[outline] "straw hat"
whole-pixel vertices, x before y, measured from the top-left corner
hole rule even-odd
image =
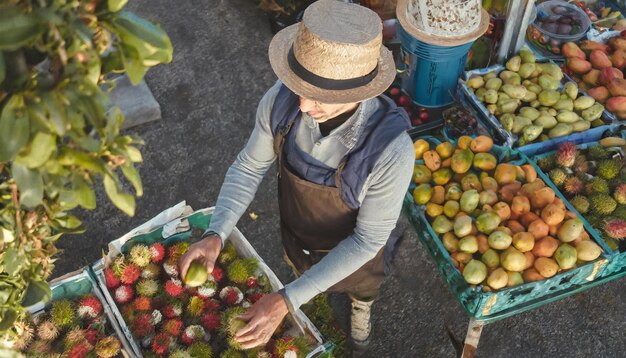
[[[382,45],[382,22],[374,11],[359,5],[332,0],[320,0],[310,5],[305,11],[302,22],[285,28],[274,36],[269,47],[269,57],[272,68],[280,80],[290,89],[297,94],[308,99],[325,103],[346,103],[359,102],[379,95],[391,85],[395,77],[396,71],[392,53]]]

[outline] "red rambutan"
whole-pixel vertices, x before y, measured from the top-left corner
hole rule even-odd
[[[205,332],[203,327],[199,325],[192,325],[185,328],[185,329],[180,337],[182,342],[187,345],[191,344],[196,341],[202,340],[204,338]]]
[[[150,314],[141,314],[135,318],[135,319],[132,323],[132,331],[135,336],[142,338],[151,335],[154,331],[154,327],[151,323],[151,318]]]
[[[135,283],[139,278],[141,274],[141,269],[136,265],[132,263],[128,263],[123,269],[120,279],[122,283],[130,285]]]
[[[211,273],[211,274],[214,278],[217,283],[218,281],[218,283],[222,281],[224,274],[224,273],[223,269],[216,265]]]
[[[155,243],[150,246],[151,260],[154,263],[158,263],[162,261],[165,256],[165,250],[164,246],[160,243]]]
[[[172,318],[180,316],[182,313],[182,308],[179,302],[175,304],[167,304],[163,309],[163,315],[167,318]]]
[[[68,355],[69,358],[82,358],[86,357],[93,348],[88,342],[84,342],[73,346]]]
[[[182,294],[183,290],[182,282],[179,280],[175,279],[171,279],[166,282],[165,287],[165,292],[172,297],[178,297]]]
[[[183,326],[183,322],[182,320],[177,318],[172,318],[174,319],[169,319],[163,324],[162,329],[163,331],[172,336],[177,337],[181,334]]]
[[[107,268],[104,270],[104,274],[107,288],[112,289],[118,287],[121,283],[120,279],[117,277],[111,268]]]
[[[141,311],[146,311],[151,310],[152,306],[151,301],[148,297],[140,296],[136,298],[135,299],[133,303],[135,309]]]
[[[87,329],[86,331],[85,329],[84,335],[85,339],[94,347],[99,339],[99,332],[95,329]]]
[[[204,314],[201,320],[202,321],[202,325],[206,330],[210,332],[214,332],[220,327],[221,321],[221,316],[219,312],[209,312]]]
[[[212,299],[205,300],[205,303],[204,307],[205,311],[219,311],[222,305],[221,304],[219,300],[215,299],[212,298]]]
[[[114,294],[114,298],[116,302],[120,304],[124,304],[128,302],[133,298],[134,292],[133,290],[130,286],[122,285],[115,290]]]
[[[258,288],[259,286],[257,281],[255,277],[251,276],[246,280],[246,287],[249,288]]]
[[[253,304],[260,300],[265,294],[264,293],[259,291],[251,294],[247,296],[247,300],[251,303]]]
[[[93,319],[102,313],[103,307],[99,299],[92,295],[88,295],[80,300],[77,310],[78,316],[83,319]]]
[[[168,334],[164,333],[160,333],[158,334],[157,334],[152,342],[152,349],[155,354],[160,355],[165,355],[169,349],[170,344],[171,342],[171,338]]]
[[[232,286],[228,286],[223,288],[220,292],[220,299],[225,303],[230,306],[238,304],[242,302],[243,298],[243,293],[236,287]]]
[[[175,259],[167,259],[163,264],[163,268],[167,275],[171,276],[172,277],[178,277],[179,275],[179,270],[177,264],[177,260]]]

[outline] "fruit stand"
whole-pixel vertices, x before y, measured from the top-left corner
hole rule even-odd
[[[622,71],[625,65],[626,32],[622,32],[625,22],[618,6],[612,3],[578,2],[574,3],[552,0],[536,4],[526,33],[526,44],[502,62],[485,68],[467,68],[459,76],[457,84],[448,90],[455,102],[432,106],[415,93],[414,88],[437,81],[437,74],[429,73],[429,77],[406,75],[403,69],[422,60],[398,58],[401,79],[385,93],[407,110],[413,126],[409,131],[414,142],[416,161],[412,183],[405,197],[403,211],[424,246],[433,258],[454,296],[470,317],[462,356],[474,356],[484,325],[556,301],[626,275],[626,121],[626,82]],[[406,1],[398,3],[399,29],[407,26],[411,7]],[[403,48],[415,48],[405,37],[413,31],[399,31]],[[415,17],[414,26],[423,30],[425,17]]]

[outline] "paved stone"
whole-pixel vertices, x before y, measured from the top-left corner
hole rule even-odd
[[[88,231],[81,236],[64,236],[59,243],[65,250],[57,264],[57,275],[99,260],[106,244],[168,207],[184,199],[195,208],[209,207],[214,204],[226,170],[244,145],[254,125],[256,106],[265,91],[276,81],[267,60],[267,50],[271,37],[268,21],[250,0],[193,0],[177,2],[166,0],[132,0],[129,6],[140,15],[158,21],[171,37],[175,52],[172,64],[157,67],[149,72],[146,81],[162,109],[163,119],[133,128],[127,132],[141,136],[147,143],[142,150],[145,162],[139,167],[146,193],[138,201],[136,217],[129,219],[108,203],[102,190],[98,191],[98,209],[92,212],[77,212],[85,221]],[[622,279],[489,325],[484,328],[477,356],[517,358],[540,357],[623,357],[626,351],[624,331],[626,312],[626,280]],[[373,335],[368,357],[454,357],[454,350],[447,337],[444,324],[448,324],[457,337],[464,336],[468,319],[430,257],[410,229],[402,245],[396,272],[385,281],[381,298],[373,306]],[[281,260],[276,192],[275,168],[272,167],[238,226],[281,280],[288,280],[289,270]],[[345,328],[348,321],[348,301],[332,297],[338,316]],[[251,211],[259,215],[255,221],[248,216]]]
[[[110,93],[109,107],[118,106],[121,110],[125,118],[122,128],[127,129],[146,123],[161,119],[161,109],[159,104],[143,79],[137,86],[133,86],[128,77],[124,75],[118,77],[114,80],[116,84],[115,88]]]

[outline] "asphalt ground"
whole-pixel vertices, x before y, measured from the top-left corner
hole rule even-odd
[[[167,208],[183,200],[196,209],[214,205],[225,173],[253,129],[257,102],[276,79],[268,62],[267,49],[272,36],[267,18],[251,0],[218,0],[198,1],[134,0],[127,6],[139,15],[156,21],[167,31],[174,45],[174,62],[151,69],[145,79],[162,108],[162,120],[130,129],[128,133],[139,134],[147,144],[141,149],[145,160],[139,167],[144,186],[144,196],[137,201],[137,215],[130,219],[108,202],[102,190],[98,191],[98,208],[90,212],[78,212],[88,228],[86,234],[63,237],[58,244],[63,250],[54,275],[60,275],[98,260],[107,244]],[[626,357],[626,279],[621,279],[521,314],[485,326],[477,353],[477,357]],[[409,229],[400,248],[395,271],[383,284],[381,296],[374,305],[372,338],[367,357],[453,357],[455,352],[443,326],[447,324],[458,337],[466,335],[468,317],[454,298],[447,284],[414,232]],[[290,279],[288,266],[282,262],[275,176],[273,167],[260,187],[255,199],[237,226],[284,283]],[[332,301],[341,325],[348,326],[348,300],[334,297]],[[250,216],[251,212],[259,216],[254,221]]]

